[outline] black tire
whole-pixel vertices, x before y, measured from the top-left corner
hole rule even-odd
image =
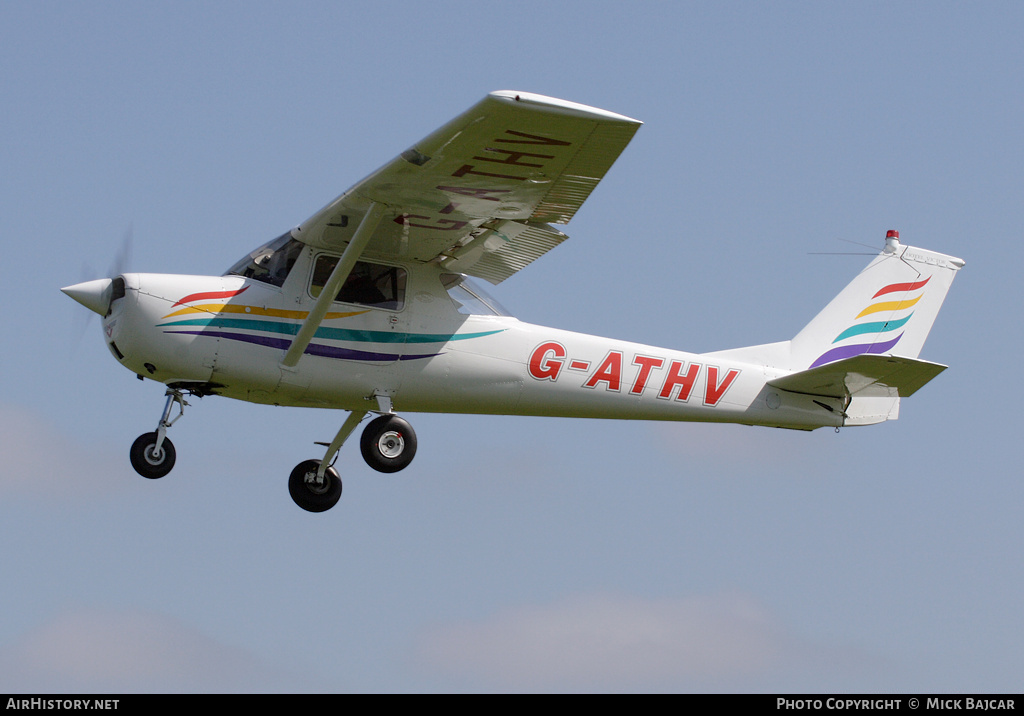
[[[161,478],[168,474],[174,466],[176,457],[175,449],[171,441],[165,437],[161,447],[160,454],[154,454],[153,448],[156,446],[157,432],[151,432],[139,436],[134,442],[130,450],[130,461],[136,472],[147,479],[156,479]]]
[[[369,423],[362,433],[360,447],[364,459],[371,468],[383,473],[393,473],[401,470],[410,464],[415,455],[417,447],[416,435],[409,423],[402,418],[392,415],[382,415]]]
[[[293,500],[298,506],[307,511],[316,513],[328,510],[338,502],[342,493],[342,482],[336,470],[332,467],[328,467],[325,472],[323,485],[318,486],[315,482],[307,481],[307,475],[315,475],[320,464],[319,460],[310,459],[301,463],[294,468],[289,477],[289,492]]]

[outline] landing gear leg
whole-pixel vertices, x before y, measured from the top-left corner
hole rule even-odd
[[[289,478],[289,491],[292,498],[299,507],[311,512],[323,512],[334,506],[340,498],[342,491],[342,483],[337,472],[333,467],[333,462],[342,445],[366,414],[366,411],[352,411],[334,439],[330,444],[322,460],[306,460],[295,467]]]
[[[150,479],[158,479],[169,473],[175,464],[176,454],[173,444],[166,437],[166,430],[183,416],[184,408],[187,404],[180,390],[169,388],[166,393],[167,400],[156,431],[143,434],[136,439],[130,450],[130,460],[133,467],[141,476]],[[176,417],[170,419],[172,408],[176,403],[180,411]]]

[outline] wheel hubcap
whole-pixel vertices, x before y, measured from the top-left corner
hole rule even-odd
[[[154,466],[157,466],[163,463],[165,455],[164,449],[156,450],[154,445],[149,445],[144,452],[144,457],[147,463]]]
[[[381,435],[377,442],[378,448],[380,452],[385,458],[394,459],[401,455],[404,450],[405,442],[401,434],[396,431],[387,431]]]
[[[326,493],[330,487],[330,477],[325,473],[322,480],[317,480],[317,473],[316,470],[306,473],[305,480],[305,487],[311,492],[318,495]]]

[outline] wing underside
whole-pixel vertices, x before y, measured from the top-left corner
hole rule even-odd
[[[543,96],[511,92],[495,92],[388,163],[294,229],[291,235],[309,245],[343,252],[372,203],[386,207],[362,255],[394,260],[434,261],[452,269],[498,283],[568,238],[549,224],[567,224],[635,134],[641,123],[628,117]]]

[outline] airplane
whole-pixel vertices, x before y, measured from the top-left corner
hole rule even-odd
[[[65,287],[63,292],[101,316],[105,343],[118,362],[139,377],[164,383],[166,401],[155,431],[142,434],[130,448],[130,463],[141,476],[155,480],[169,474],[177,455],[166,431],[183,415],[187,397],[217,395],[253,403],[340,409],[349,413],[321,458],[303,461],[289,474],[289,493],[299,508],[323,513],[339,501],[343,484],[333,465],[343,444],[369,415],[359,446],[369,467],[388,474],[407,468],[417,451],[416,433],[398,411],[717,422],[807,430],[874,424],[898,418],[900,399],[911,395],[947,367],[917,358],[962,260],[900,243],[898,231],[888,231],[882,251],[804,328],[788,341],[697,354],[527,324],[512,317],[473,279],[502,282],[569,238],[554,226],[568,223],[643,124],[635,119],[585,105],[526,92],[496,91],[381,167],[304,222],[243,257],[221,277],[128,273]]]

